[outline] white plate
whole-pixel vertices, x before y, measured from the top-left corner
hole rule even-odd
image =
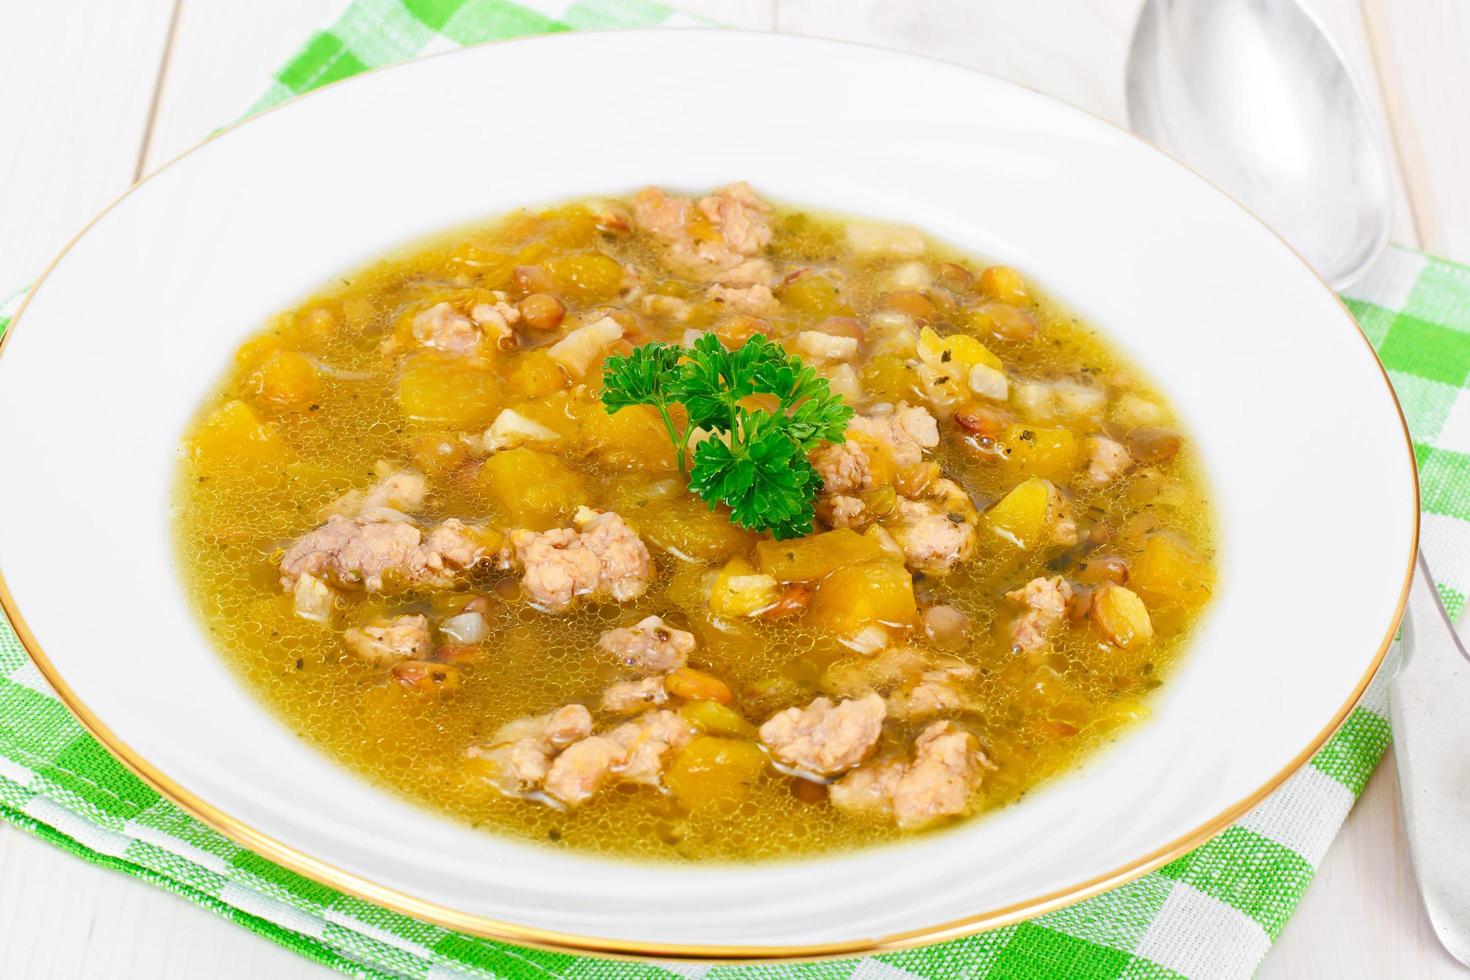
[[[1156,866],[1217,831],[1289,774],[1335,728],[1377,665],[1400,614],[1417,527],[1416,481],[1402,418],[1379,365],[1345,309],[1286,245],[1228,198],[1129,135],[1061,103],[973,71],[876,49],[771,35],[662,31],[541,37],[426,59],[343,83],[251,121],[198,148],[125,196],[74,242],[34,292],[0,358],[0,417],[9,420],[0,544],[10,612],[37,661],[92,730],[174,801],[259,852],[333,886],[447,925],[522,942],[657,955],[808,955],[891,946],[972,932],[1076,900]],[[743,178],[777,199],[914,223],[967,249],[1014,264],[1113,336],[1163,384],[1203,451],[1222,527],[1221,587],[1193,650],[1153,704],[1154,716],[1083,767],[1004,811],[908,844],[792,863],[696,867],[629,864],[531,846],[462,827],[370,787],[299,740],[248,696],[206,641],[179,587],[170,543],[169,500],[181,429],[246,333],[335,274],[428,233],[529,203],[661,184],[693,190]]]

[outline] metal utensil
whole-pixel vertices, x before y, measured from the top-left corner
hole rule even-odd
[[[1390,686],[1390,703],[1404,820],[1419,889],[1432,926],[1444,948],[1463,964],[1470,965],[1470,785],[1470,752],[1466,749],[1470,728],[1470,658],[1450,622],[1420,553],[1403,636],[1403,661]]]
[[[1335,47],[1312,18],[1292,0],[1146,0],[1135,29],[1126,75],[1127,106],[1132,129],[1218,183],[1280,232],[1337,289],[1353,281],[1373,262],[1386,244],[1392,213],[1388,174],[1380,139]],[[1457,959],[1470,966],[1470,680],[1470,660],[1441,604],[1422,551],[1418,557],[1405,626],[1403,661],[1389,688],[1406,832],[1426,911],[1440,942]]]
[[[1313,19],[1293,0],[1146,0],[1135,29],[1126,70],[1126,96],[1130,125],[1137,133],[1194,168],[1251,209],[1286,238],[1335,289],[1342,289],[1372,264],[1387,243],[1392,213],[1390,176],[1379,135],[1337,49]]]

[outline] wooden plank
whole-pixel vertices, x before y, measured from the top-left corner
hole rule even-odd
[[[85,863],[11,826],[0,837],[0,946],[4,950],[6,976],[36,980],[70,980],[81,977],[271,977],[275,980],[306,980],[328,976],[330,972],[150,883]]]
[[[1122,69],[1137,8],[1135,0],[1120,3],[1107,0],[1079,3],[1074,0],[1030,0],[1024,4],[1005,0],[912,0],[903,4],[883,0],[780,0],[776,27],[783,32],[844,39],[926,55],[978,68],[1058,97],[1115,122],[1123,123]]]
[[[1458,0],[1362,0],[1363,13],[1370,30],[1401,161],[1424,249],[1461,262],[1470,262],[1470,196],[1465,189],[1470,169],[1470,117],[1465,110],[1465,94],[1470,91],[1470,65],[1465,56],[1470,47],[1470,6]]]
[[[125,4],[99,4],[76,0],[0,6],[0,210],[7,232],[0,236],[0,293],[25,284],[89,219],[130,184],[141,157],[175,5],[174,0],[132,0]],[[155,886],[84,862],[10,825],[0,825],[0,945],[4,951],[6,976],[62,979],[84,976],[272,976],[288,980],[327,972]]]
[[[314,32],[327,24],[342,7],[340,0],[301,0],[243,4],[222,0],[182,0],[172,55],[163,78],[156,121],[145,161],[146,170],[155,169],[206,137],[211,131],[235,121],[266,89],[272,76]]]
[[[125,4],[99,4],[76,0],[0,5],[0,210],[6,230],[0,237],[0,294],[7,294],[33,278],[79,229],[128,185],[134,173],[175,0],[134,0]]]
[[[240,4],[222,0],[183,0],[173,55],[164,80],[153,137],[146,158],[147,169],[155,169],[202,139],[213,129],[235,120],[265,89],[270,78],[313,32],[330,22],[341,7],[340,0],[298,0],[294,3]],[[690,0],[679,8],[722,25],[752,29],[768,29],[773,21],[774,0]]]
[[[1263,964],[1256,980],[1292,980],[1303,977],[1366,978],[1414,977],[1418,980],[1463,980],[1466,971],[1439,945],[1423,912],[1404,841],[1394,760],[1391,752],[1373,776],[1319,870],[1307,894]]]

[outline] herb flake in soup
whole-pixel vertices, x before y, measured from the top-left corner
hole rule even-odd
[[[374,782],[482,828],[565,848],[648,859],[753,860],[864,846],[944,826],[1015,800],[1147,713],[1147,697],[1178,658],[1214,586],[1212,521],[1194,449],[1163,397],[1113,346],[1045,298],[1017,271],[957,253],[908,228],[775,207],[739,183],[695,199],[648,188],[635,196],[521,212],[405,250],[340,281],[250,337],[188,431],[176,498],[177,548],[188,591],[215,645],[257,694],[305,738]]]

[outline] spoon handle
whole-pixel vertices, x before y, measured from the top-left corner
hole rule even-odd
[[[1462,963],[1470,965],[1470,661],[1442,605],[1422,554],[1418,559],[1404,632],[1403,663],[1390,685],[1390,704],[1404,820],[1420,893],[1433,929],[1446,950]]]

